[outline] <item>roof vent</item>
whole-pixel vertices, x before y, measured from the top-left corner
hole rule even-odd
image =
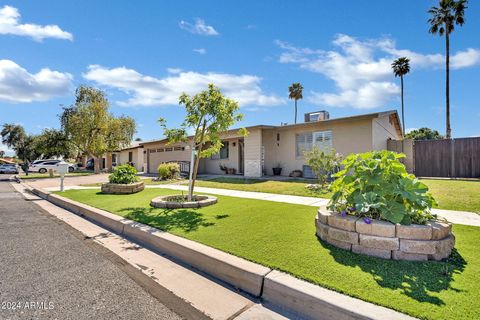
[[[305,122],[312,122],[328,120],[329,118],[329,112],[324,110],[322,111],[313,112],[307,113],[305,115]]]

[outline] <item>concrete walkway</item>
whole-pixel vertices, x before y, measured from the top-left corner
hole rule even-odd
[[[204,187],[195,187],[196,192],[227,196],[262,200],[295,204],[305,205],[318,207],[328,203],[329,199],[310,197],[287,195],[268,193],[243,191],[235,190]],[[471,212],[437,209],[432,209],[432,212],[442,218],[444,218],[453,223],[474,226],[480,226],[480,214]],[[146,185],[146,188],[163,188],[184,191],[188,190],[188,186],[175,184],[164,184],[160,185]],[[68,186],[64,189],[99,189],[99,187]],[[58,187],[48,187],[44,190],[53,191],[59,191]]]

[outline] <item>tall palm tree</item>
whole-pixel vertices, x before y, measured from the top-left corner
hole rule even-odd
[[[290,86],[289,87],[289,99],[294,99],[295,103],[295,125],[297,122],[297,101],[301,99],[303,99],[303,97],[302,93],[304,88],[303,87],[300,83],[294,83]]]
[[[405,136],[405,130],[404,109],[404,83],[403,78],[410,70],[409,61],[411,61],[407,58],[405,57],[401,57],[397,59],[391,64],[394,73],[396,77],[400,77],[401,81],[401,96],[402,118],[402,131],[404,138]]]
[[[428,22],[430,24],[429,33],[434,34],[438,34],[441,36],[445,35],[446,43],[446,138],[451,139],[450,114],[450,104],[449,81],[449,75],[450,35],[454,30],[454,25],[463,25],[465,21],[464,16],[464,12],[467,7],[467,0],[440,0],[439,7],[431,7],[428,12],[432,15]]]

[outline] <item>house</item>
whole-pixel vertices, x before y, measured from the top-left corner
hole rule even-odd
[[[239,134],[238,130],[230,130],[222,134],[223,146],[219,153],[209,158],[201,159],[198,172],[202,174],[224,174],[220,166],[235,169],[236,174],[252,177],[259,177],[263,175],[273,175],[272,168],[278,165],[282,166],[282,174],[287,176],[294,170],[307,170],[303,153],[315,146],[323,149],[332,148],[342,155],[367,151],[387,149],[387,140],[392,139],[396,140],[402,138],[400,121],[396,110],[330,119],[328,112],[322,111],[305,114],[305,122],[297,124],[275,126],[271,125],[259,125],[247,127],[249,134],[244,137]],[[169,145],[167,139],[139,143],[144,149],[145,163],[144,170],[149,173],[156,173],[158,165],[164,162],[175,161],[190,162],[191,152],[188,142]]]
[[[136,142],[129,147],[121,150],[112,154],[112,162],[118,165],[126,164],[131,162],[138,172],[143,172],[146,165],[144,162],[144,148],[140,143]]]

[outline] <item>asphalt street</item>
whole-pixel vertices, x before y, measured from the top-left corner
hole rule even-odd
[[[122,264],[107,256],[93,244],[86,241],[50,216],[31,201],[27,201],[6,182],[0,182],[0,319],[176,319],[181,319],[174,307],[169,307],[150,294],[121,268]]]

